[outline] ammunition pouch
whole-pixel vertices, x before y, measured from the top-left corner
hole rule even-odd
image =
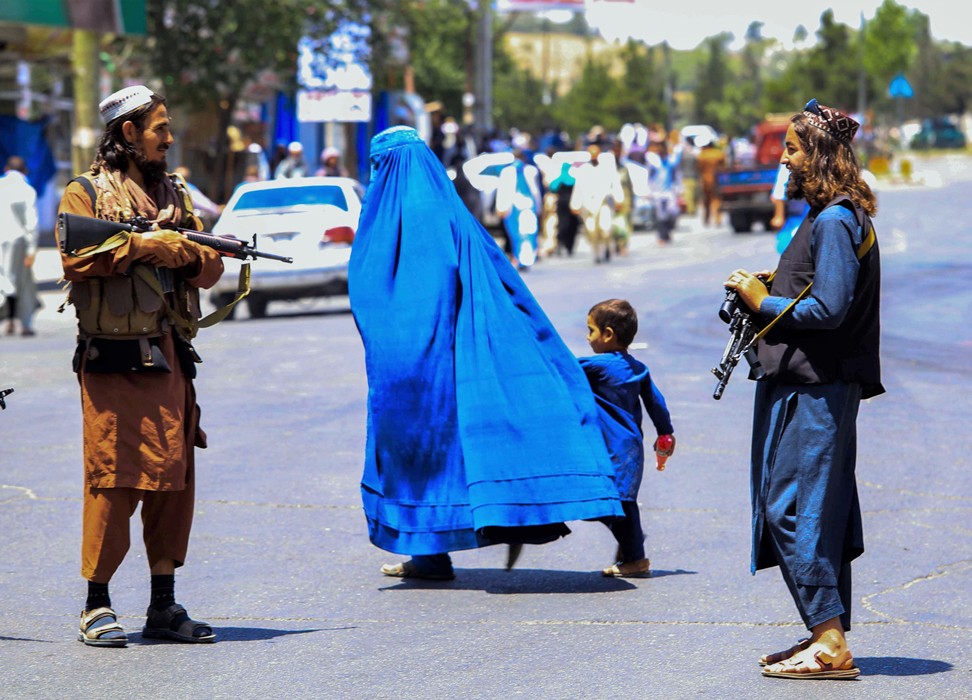
[[[166,297],[167,293],[154,268],[137,262],[127,275],[89,279],[72,283],[70,293],[70,302],[75,306],[81,336],[110,339],[130,339],[144,337],[156,337],[168,332],[173,326],[182,338],[190,341],[198,330],[198,320],[201,315],[198,289],[187,284],[177,275],[172,275],[171,304]]]

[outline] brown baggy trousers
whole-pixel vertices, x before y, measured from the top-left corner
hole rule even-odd
[[[130,545],[130,520],[140,501],[143,535],[149,566],[153,566],[162,559],[173,559],[177,568],[185,562],[194,509],[194,476],[190,471],[185,489],[178,491],[149,491],[131,488],[91,488],[86,482],[84,490],[81,577],[96,583],[108,583],[128,552]]]

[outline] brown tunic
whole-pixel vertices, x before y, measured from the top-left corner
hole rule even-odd
[[[160,347],[173,372],[125,372],[98,374],[79,371],[82,405],[85,481],[89,488],[132,488],[155,491],[183,490],[189,477],[193,446],[205,447],[205,435],[199,427],[199,409],[191,380],[182,370],[171,333],[161,337]],[[118,248],[86,258],[61,255],[66,281],[77,281],[92,277],[108,277],[119,274],[138,258],[142,237],[133,233],[129,240]],[[197,269],[183,269],[184,279],[192,286],[205,289],[216,283],[223,271],[222,261],[217,251],[198,245],[199,251]],[[58,211],[94,217],[91,201],[82,184],[71,182],[66,189]]]

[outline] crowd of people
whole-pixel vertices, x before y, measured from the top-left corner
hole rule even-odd
[[[432,139],[432,150],[448,169],[462,200],[484,225],[497,232],[512,263],[524,271],[545,256],[573,256],[580,233],[586,237],[594,262],[599,264],[627,254],[632,234],[638,228],[655,230],[659,246],[669,245],[680,216],[695,216],[700,209],[704,225],[720,225],[717,174],[727,163],[724,146],[708,138],[683,136],[679,130],[666,131],[662,125],[628,124],[612,134],[597,125],[575,139],[553,128],[536,136],[513,129],[507,133],[495,132],[478,148],[453,121],[446,120],[441,128],[449,133]]]

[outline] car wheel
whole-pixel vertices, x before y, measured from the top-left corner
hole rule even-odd
[[[730,212],[730,225],[735,233],[751,232],[752,222],[750,217],[748,214],[736,212]]]
[[[260,296],[251,295],[247,299],[249,314],[251,318],[263,318],[267,315],[268,299]]]

